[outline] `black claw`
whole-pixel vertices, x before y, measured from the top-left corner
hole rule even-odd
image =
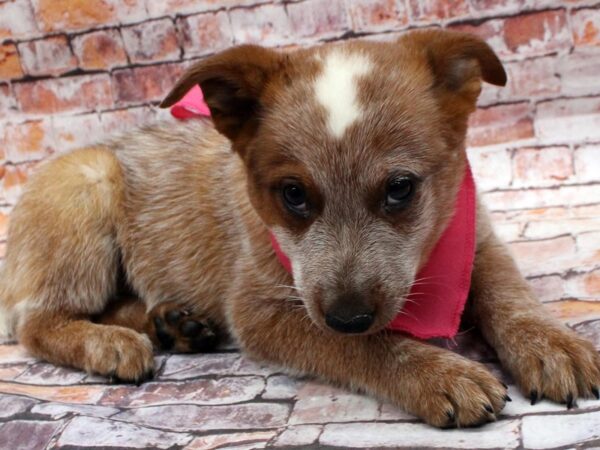
[[[192,337],[197,335],[202,330],[203,326],[202,324],[193,320],[187,320],[180,326],[180,330],[183,335],[187,337]]]
[[[596,398],[596,399],[600,400],[600,393],[598,387],[594,386],[591,389],[591,390],[593,394]]]
[[[538,401],[539,400],[538,395],[538,391],[534,389],[534,390],[531,391],[530,394],[531,405],[535,405]]]
[[[180,311],[176,310],[172,310],[168,312],[167,312],[165,316],[166,322],[170,325],[172,326],[176,326],[179,322],[181,315]]]
[[[510,396],[509,395],[505,395],[503,399],[504,399],[505,402],[512,402],[512,400]]]
[[[448,418],[448,422],[447,425],[448,427],[452,427],[456,425],[456,416],[454,412],[455,411],[446,411],[446,414]]]
[[[576,401],[572,393],[569,393],[566,399],[567,409],[571,409],[578,406]]]
[[[508,389],[507,383],[506,385],[504,382],[501,382],[501,383],[505,389]]]
[[[494,414],[494,410],[492,406],[488,404],[484,406],[485,409],[488,413],[493,414]]]
[[[212,351],[216,347],[218,343],[218,338],[213,332],[204,336],[200,336],[195,338],[190,341],[190,350],[195,353],[208,352]]]

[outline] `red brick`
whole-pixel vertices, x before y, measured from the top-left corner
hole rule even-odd
[[[486,191],[494,189],[505,188],[509,186],[511,181],[511,162],[510,155],[507,149],[494,147],[490,149],[483,149],[481,148],[469,149],[468,155],[478,187],[482,191]]]
[[[571,22],[573,31],[573,39],[576,47],[600,46],[600,9],[597,8],[593,9],[582,9],[572,12]]]
[[[95,143],[104,138],[107,134],[102,128],[99,116],[95,113],[72,116],[58,116],[53,118],[54,146],[56,152],[61,153]]]
[[[7,39],[19,39],[30,38],[39,34],[31,6],[27,0],[16,0],[14,1],[0,3],[0,41]]]
[[[541,55],[560,50],[564,50],[569,48],[571,44],[571,37],[567,27],[566,14],[564,10],[538,12],[529,14],[525,14],[507,19],[504,24],[504,39],[509,50],[520,55],[526,56]]]
[[[441,19],[447,19],[465,16],[469,13],[469,8],[466,0],[408,0],[408,3],[410,11],[411,19],[416,22],[437,21]]]
[[[524,189],[516,190],[497,191],[484,194],[487,203],[491,210],[496,211],[506,211],[524,209],[556,207],[567,205],[571,207],[590,203],[590,199],[595,199],[600,198],[600,184],[576,186],[570,185],[555,188]]]
[[[551,96],[559,93],[561,89],[561,80],[557,73],[557,61],[555,57],[545,57],[527,60],[505,64],[505,68],[508,76],[508,83],[506,87],[500,90],[500,99],[515,98],[520,98],[543,97]]]
[[[279,45],[290,42],[291,32],[291,25],[283,5],[265,5],[250,9],[235,9],[230,12],[230,18],[235,41],[240,44],[247,43],[256,43],[267,46]]]
[[[251,6],[272,2],[272,0],[162,0],[160,1],[151,1],[147,2],[147,7],[150,17],[185,15],[232,8],[236,7]]]
[[[179,59],[180,51],[178,39],[174,24],[171,19],[161,19],[163,20],[149,21],[141,24],[128,27],[123,27],[121,31],[123,38],[125,48],[130,58],[133,63],[143,63],[161,61],[175,60]]]
[[[406,6],[404,2],[398,2],[395,0],[357,0],[348,3],[348,7],[352,22],[352,29],[356,31],[378,31],[392,29],[396,29],[405,25],[408,23],[408,14]]]
[[[0,84],[0,118],[8,117],[14,115],[16,109],[16,105],[14,97],[10,88],[7,84]]]
[[[512,13],[517,13],[521,12],[522,8],[528,3],[527,0],[471,0],[472,7],[475,12],[486,15],[485,16]]]
[[[222,11],[215,14],[211,13],[190,16],[178,20],[178,26],[182,33],[182,41],[184,52],[187,57],[192,56],[201,56],[217,52],[226,48],[233,44],[233,35],[227,13]]]
[[[452,30],[474,34],[487,42],[498,55],[502,56],[511,54],[506,45],[502,36],[504,28],[504,20],[488,20],[475,25],[471,24],[452,24],[447,27]]]
[[[16,46],[12,43],[8,43],[0,46],[0,80],[5,80],[16,79],[22,77],[23,73],[19,56]]]
[[[143,67],[131,69],[119,70],[113,74],[113,83],[115,94],[115,98],[118,105],[124,105],[134,103],[142,103],[161,100],[173,86],[178,78],[182,75],[183,71],[182,65],[176,64],[166,64],[164,65]]]
[[[545,148],[522,148],[515,151],[513,159],[513,186],[518,187],[547,186],[561,184],[573,176],[572,151],[567,147],[547,147]]]
[[[155,110],[149,107],[134,107],[136,108],[131,108],[102,112],[100,116],[102,132],[106,134],[130,130],[147,122],[154,120],[156,116]]]
[[[21,56],[23,66],[27,74],[36,76],[41,75],[59,75],[77,68],[77,60],[72,53],[65,36],[56,36],[48,38],[19,44],[19,49]]]
[[[72,43],[74,51],[79,61],[79,66],[84,69],[88,70],[109,69],[120,66],[124,66],[128,63],[121,36],[118,30],[114,29],[99,31],[77,36],[73,38]]]
[[[4,198],[7,203],[11,205],[15,204],[22,193],[23,187],[28,178],[35,169],[36,163],[26,163],[17,165],[7,164],[4,168],[4,173],[1,178],[2,186],[2,190],[4,194]]]
[[[543,142],[572,142],[595,141],[600,139],[600,97],[591,97],[587,98],[561,99],[538,103],[535,121],[536,136]]]
[[[113,105],[111,86],[109,75],[94,75],[90,76],[84,76],[36,81],[16,84],[14,88],[19,107],[24,113],[37,113],[42,114],[55,113],[63,111],[83,111],[107,108]]]
[[[109,23],[126,22],[144,19],[146,14],[143,0],[32,0],[37,20],[42,30],[47,31],[58,31],[84,29]]]
[[[540,264],[540,261],[550,261],[574,254],[576,250],[574,238],[570,236],[564,236],[550,239],[535,241],[529,241],[517,242],[509,244],[510,248],[514,255],[520,267],[527,272]]]
[[[517,140],[527,139],[533,137],[533,121],[531,115],[531,110],[528,103],[518,103],[514,104],[501,105],[477,110],[470,118],[470,125],[468,135],[468,146],[479,146],[488,145]]]
[[[314,36],[320,38],[324,38],[338,35],[350,29],[351,25],[347,10],[343,0],[308,0],[301,3],[292,3],[287,6],[287,9],[294,36],[303,37]]]
[[[17,124],[12,124],[6,127],[5,139],[7,152],[6,153],[6,159],[12,163],[18,163],[32,161],[42,159],[52,153],[53,149],[53,140],[52,131],[49,120],[38,120]]]

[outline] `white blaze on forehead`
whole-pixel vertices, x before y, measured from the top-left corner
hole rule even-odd
[[[326,110],[328,114],[328,128],[335,137],[341,137],[345,131],[361,114],[361,109],[358,103],[357,81],[362,76],[370,72],[372,68],[372,63],[365,55],[357,53],[345,53],[335,50],[326,55],[322,70],[315,82],[315,91],[317,100]]]

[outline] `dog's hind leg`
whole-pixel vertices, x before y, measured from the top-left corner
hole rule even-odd
[[[5,308],[11,311],[18,339],[32,354],[53,363],[71,366],[102,375],[113,376],[123,380],[140,381],[149,375],[153,368],[152,345],[147,336],[125,327],[92,323],[90,317],[103,311],[116,290],[119,254],[116,239],[117,230],[121,223],[123,180],[119,163],[110,150],[105,148],[87,148],[56,158],[44,166],[29,180],[22,198],[12,214],[3,276],[2,299]]]

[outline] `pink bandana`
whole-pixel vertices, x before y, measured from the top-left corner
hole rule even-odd
[[[410,334],[421,339],[428,339],[436,337],[452,338],[456,335],[469,292],[475,252],[476,220],[476,203],[475,186],[470,167],[467,162],[466,172],[456,199],[454,215],[431,253],[427,262],[417,275],[416,280],[409,297],[411,301],[406,303],[401,311],[388,325],[389,329]],[[210,111],[204,102],[201,90],[196,86],[181,100],[171,108],[172,115],[179,119],[187,119],[193,117],[210,116]],[[270,234],[272,246],[279,261],[288,272],[292,272],[291,262],[281,249],[273,234]]]

